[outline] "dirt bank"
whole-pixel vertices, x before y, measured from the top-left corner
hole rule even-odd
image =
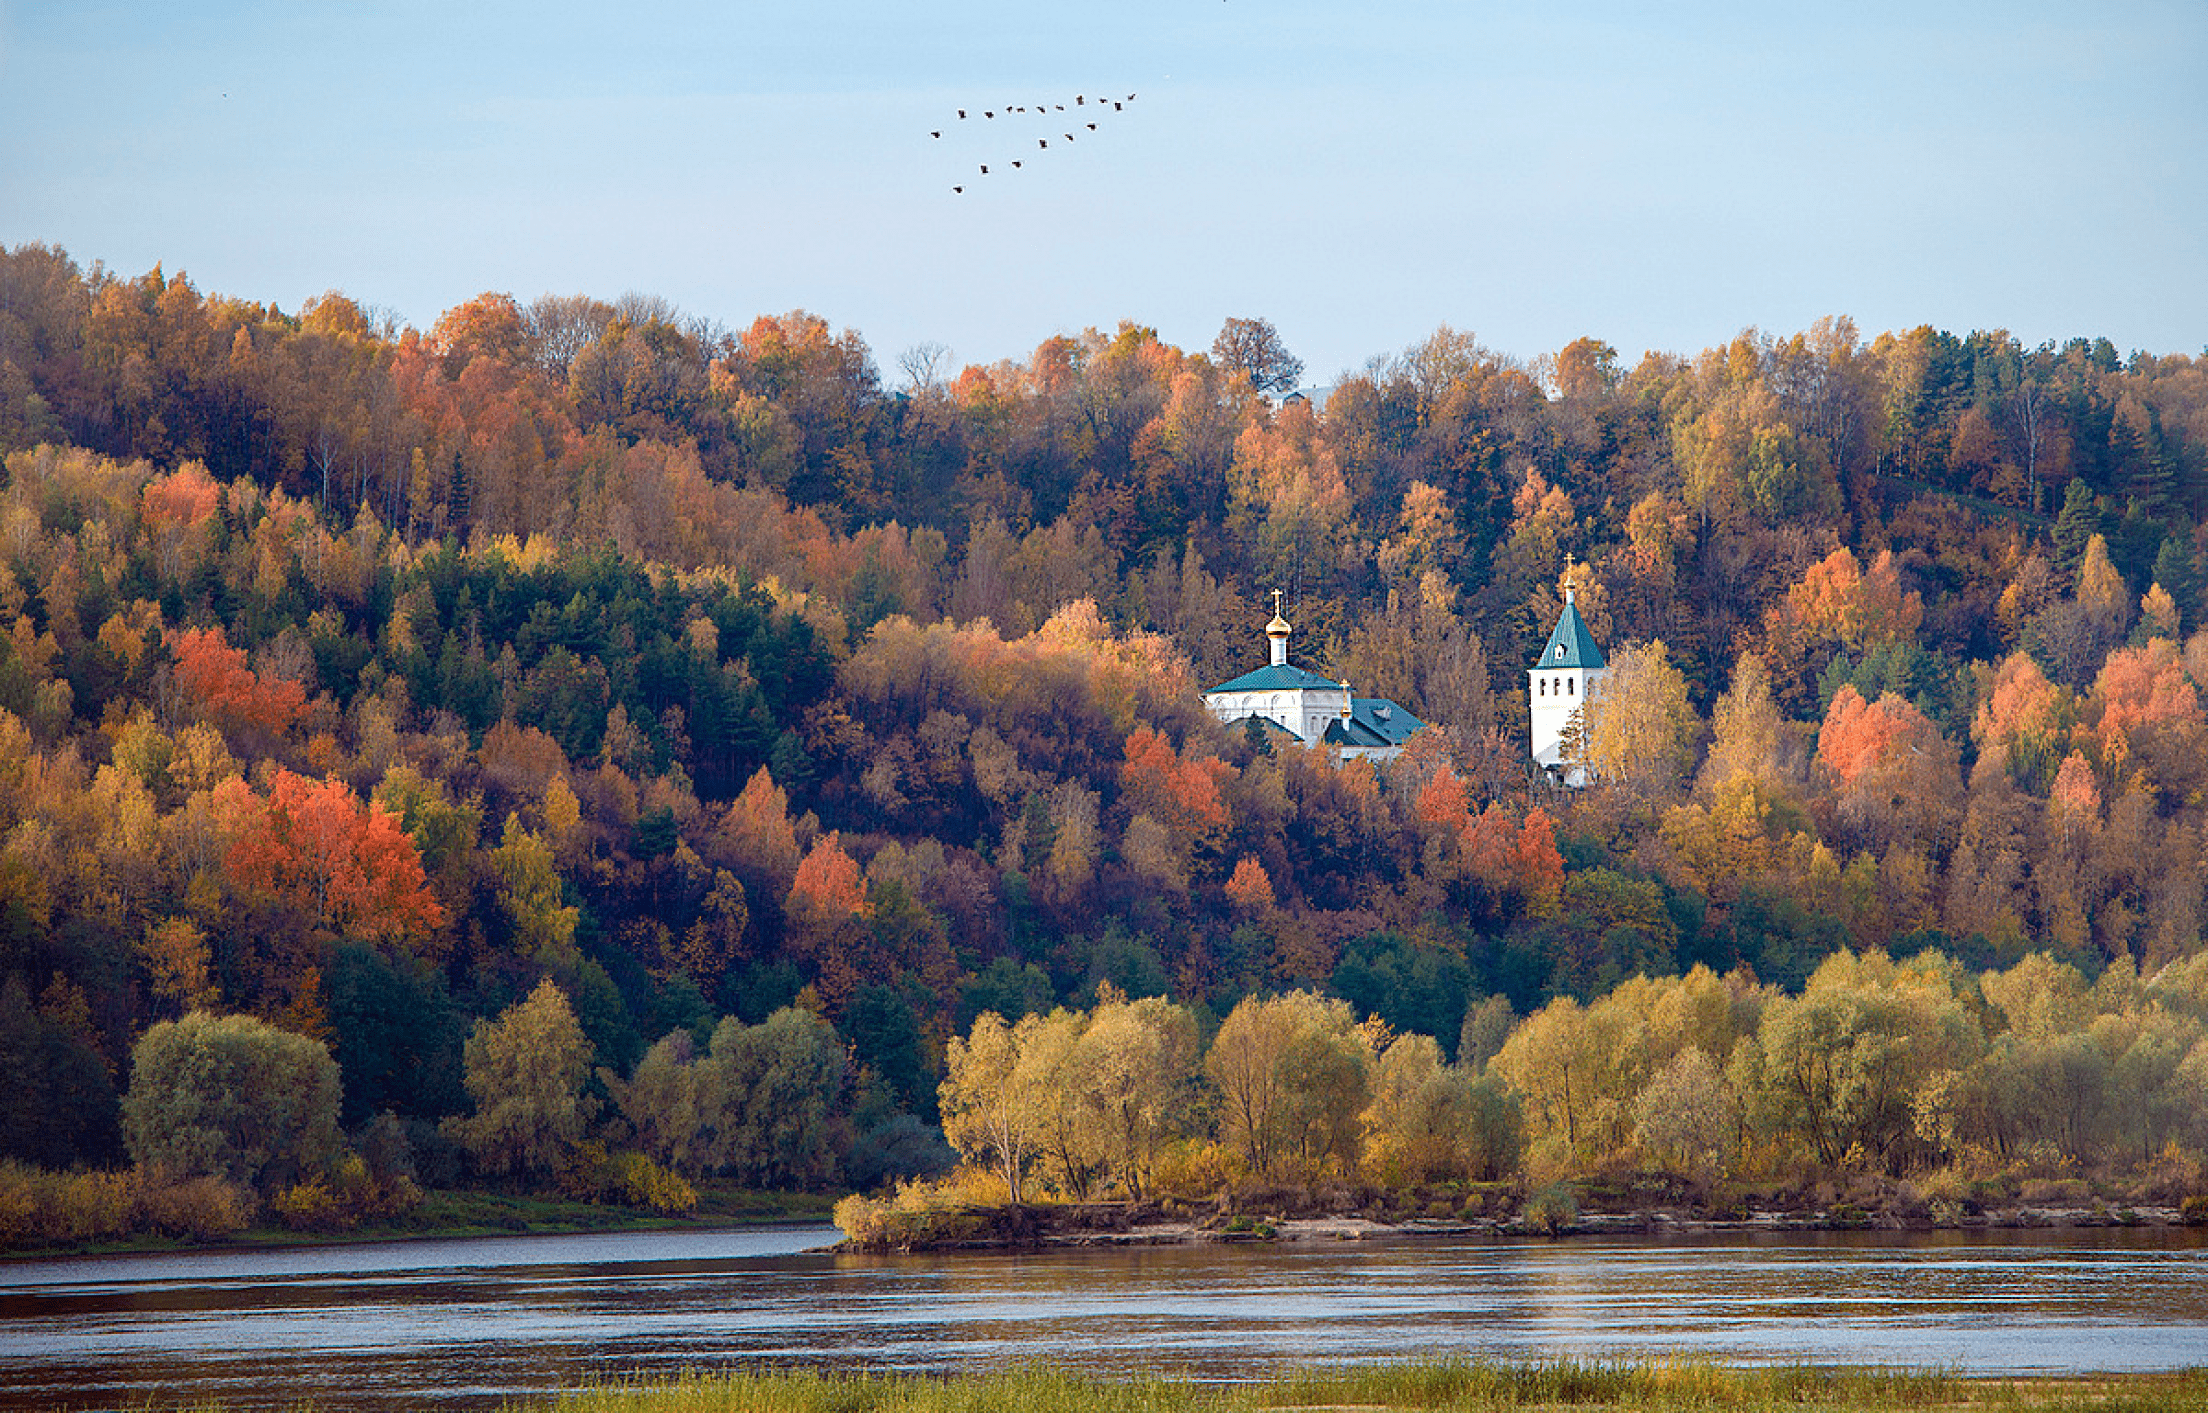
[[[1690,1208],[1650,1208],[1619,1212],[1578,1212],[1529,1201],[1517,1211],[1468,1219],[1417,1218],[1356,1210],[1313,1210],[1283,1204],[1194,1208],[1173,1202],[1024,1204],[933,1213],[925,1226],[886,1230],[876,1242],[841,1242],[835,1250],[903,1252],[1074,1247],[1360,1241],[1435,1238],[1507,1238],[1743,1232],[1879,1230],[1907,1231],[2057,1228],[2164,1227],[2184,1225],[2176,1207],[2012,1206],[1971,1210],[1872,1213],[1843,1203],[1822,1208],[1753,1210],[1720,1216]]]

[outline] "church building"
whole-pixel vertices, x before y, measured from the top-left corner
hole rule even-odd
[[[1230,725],[1256,718],[1263,729],[1293,743],[1334,748],[1345,759],[1363,758],[1383,763],[1401,753],[1404,742],[1426,724],[1390,700],[1355,697],[1348,681],[1336,681],[1288,663],[1288,640],[1292,630],[1280,613],[1280,593],[1275,591],[1275,615],[1266,627],[1270,656],[1269,664],[1212,688],[1204,694],[1204,704],[1216,718]]]
[[[1565,607],[1539,658],[1528,669],[1528,693],[1532,752],[1536,764],[1559,778],[1563,784],[1577,789],[1589,783],[1585,763],[1569,757],[1566,747],[1568,737],[1584,734],[1584,710],[1590,700],[1598,696],[1607,674],[1606,662],[1576,606],[1574,589],[1567,585]]]

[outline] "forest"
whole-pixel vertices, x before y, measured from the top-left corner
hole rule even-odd
[[[1486,1129],[1426,1175],[1696,1165],[1770,1177],[1835,1170],[2200,1174],[2205,950],[2208,358],[1916,328],[1864,337],[1846,318],[1626,365],[1597,337],[1522,359],[1448,327],[1314,391],[1269,323],[1234,318],[1209,350],[1178,350],[1138,323],[1044,339],[1026,360],[953,368],[940,347],[906,350],[886,375],[860,335],[799,310],[731,328],[651,298],[478,296],[418,331],[334,291],[288,313],[160,270],[127,277],[32,243],[0,255],[0,1232],[19,1240],[89,1193],[153,1226],[392,1204],[420,1186],[534,1185],[677,1207],[691,1182],[861,1189],[1001,1150],[973,1129],[958,1065],[992,1034],[1049,1028],[1167,1006],[1188,1101],[1155,1137],[1187,1171],[1276,1172],[1204,1061],[1247,1007],[1304,1006],[1373,1105],[1406,1038]],[[1261,662],[1272,589],[1283,590],[1298,660],[1433,724],[1384,769],[1288,747],[1213,722],[1198,693]],[[1526,760],[1526,672],[1570,586],[1614,673],[1579,742],[1596,784],[1561,790]],[[1787,1105],[1770,1027],[1786,1021],[1879,1074],[1871,1117]],[[1309,1174],[1391,1171],[1379,1111],[1357,1106],[1330,1140],[1295,1139]],[[1653,987],[1696,1015],[1632,1053],[1601,1018],[1647,1017]],[[1059,1155],[1051,1187],[1137,1191],[1149,1171]],[[1592,1088],[1557,1078],[1575,1044],[1611,1067]],[[1687,1134],[1660,1089],[1723,1103]],[[1864,1074],[1789,1081],[1867,1105]]]

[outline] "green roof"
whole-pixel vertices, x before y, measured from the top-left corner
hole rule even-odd
[[[1331,721],[1322,739],[1331,744],[1370,748],[1397,746],[1424,727],[1425,723],[1389,699],[1353,698],[1351,716]]]
[[[1606,667],[1605,659],[1573,602],[1568,601],[1538,660],[1531,665],[1533,669],[1578,668],[1597,670]]]
[[[1340,682],[1292,665],[1268,665],[1209,689],[1206,695],[1227,692],[1256,692],[1301,689],[1321,689],[1342,690]]]

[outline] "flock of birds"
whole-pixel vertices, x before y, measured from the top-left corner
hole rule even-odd
[[[969,114],[977,111],[982,122],[991,122],[1001,117],[1008,120],[1043,120],[1051,128],[1071,127],[1059,132],[1056,140],[1069,145],[1085,134],[1097,132],[1106,112],[1119,113],[1136,100],[1137,94],[1130,93],[1121,98],[1097,97],[1092,104],[1087,94],[1075,94],[1072,106],[1059,102],[1007,106],[991,109],[956,109],[956,121],[974,121]],[[998,159],[994,165],[999,172],[1023,169],[1026,159]],[[1054,138],[1044,136],[1035,138],[1038,150],[1049,150]],[[936,129],[929,132],[930,139],[941,140],[947,129]],[[990,175],[992,163],[979,163],[980,175]],[[951,187],[954,194],[964,194],[964,183]],[[1062,122],[1057,115],[1068,115]],[[1089,119],[1093,112],[1098,120]]]

